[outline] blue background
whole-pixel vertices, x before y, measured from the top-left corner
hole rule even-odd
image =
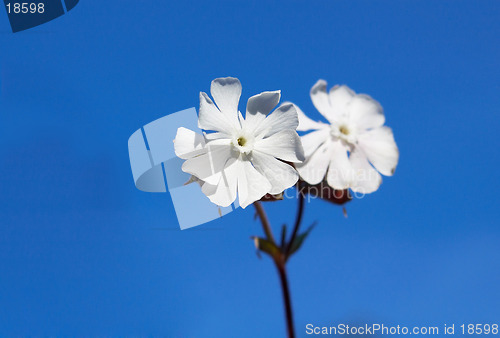
[[[145,194],[134,188],[127,151],[127,138],[139,127],[166,114],[198,105],[198,91],[208,91],[211,79],[229,75],[238,77],[243,84],[242,109],[248,97],[264,90],[281,89],[285,100],[291,100],[318,119],[308,94],[317,79],[346,84],[379,100],[385,108],[387,124],[393,128],[402,157],[394,178],[386,178],[378,192],[347,204],[348,218],[343,218],[341,208],[318,200],[306,207],[306,223],[320,221],[301,251],[290,261],[289,272],[297,332],[305,337],[305,324],[370,323],[429,325],[500,322],[500,233],[498,203],[499,129],[500,2],[494,1],[354,1],[189,3],[152,1],[83,1],[69,13],[49,23],[21,33],[11,34],[6,13],[0,10],[0,159],[0,335],[161,335],[171,337],[277,337],[285,334],[281,293],[275,268],[266,256],[259,260],[249,236],[262,234],[251,208],[231,213],[223,219],[188,231],[178,230],[169,194]],[[277,231],[282,223],[293,221],[295,200],[266,206]]]

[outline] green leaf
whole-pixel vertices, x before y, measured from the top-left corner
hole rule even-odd
[[[269,255],[274,258],[278,256],[280,252],[280,249],[272,242],[266,239],[258,237],[252,237],[250,238],[254,240],[255,245],[258,250],[268,254]]]
[[[290,251],[287,258],[294,254],[295,252],[299,250],[302,245],[304,241],[315,226],[316,224],[317,223],[313,223],[307,230],[300,234],[296,236],[296,237],[290,248]]]

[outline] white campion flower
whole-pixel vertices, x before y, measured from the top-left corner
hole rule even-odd
[[[322,182],[326,178],[328,185],[335,189],[350,189],[355,192],[364,193],[370,193],[376,191],[382,182],[381,174],[388,176],[393,176],[399,157],[399,152],[390,127],[383,126],[385,119],[381,105],[369,96],[362,94],[357,94],[345,85],[332,87],[327,93],[325,80],[319,80],[311,89],[310,94],[314,105],[321,114],[327,119],[329,123],[317,122],[310,119],[296,106],[299,119],[298,131],[313,131],[301,137],[306,158],[305,162],[296,165],[297,170],[303,180],[312,185]]]
[[[199,126],[202,130],[214,132],[202,135],[185,128],[179,128],[175,140],[175,151],[177,156],[186,160],[182,166],[182,170],[198,178],[204,194],[214,203],[223,207],[230,206],[238,194],[240,206],[244,208],[268,193],[277,194],[294,185],[299,177],[295,169],[284,161],[298,163],[304,160],[303,148],[296,130],[299,123],[294,105],[290,103],[282,105],[273,112],[269,113],[280,101],[280,91],[263,92],[250,98],[247,104],[245,119],[237,109],[242,89],[240,81],[235,78],[216,78],[211,85],[211,93],[217,106],[212,101],[205,92],[200,92]]]

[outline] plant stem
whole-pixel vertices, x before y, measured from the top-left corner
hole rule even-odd
[[[273,257],[273,261],[278,271],[280,279],[284,302],[287,326],[288,338],[295,338],[294,326],[293,321],[293,316],[290,293],[288,282],[287,274],[285,265],[286,263],[286,257],[284,253],[280,251],[277,256]],[[266,235],[267,239],[276,245],[269,221],[266,214],[264,209],[259,201],[253,203],[256,209],[258,215],[261,221],[263,229]]]
[[[297,234],[302,220],[304,208],[304,200],[305,202],[304,196],[299,189],[298,202],[298,207],[296,219],[292,234],[289,242],[286,248],[285,254],[288,255],[290,252],[292,246]]]
[[[289,338],[293,338],[295,337],[292,308],[290,294],[286,269],[285,263],[279,263],[275,261],[276,267],[277,267],[280,278],[285,307],[287,326],[287,332]]]
[[[264,209],[259,201],[257,201],[253,203],[256,209],[258,215],[261,221],[263,228],[264,231],[267,237],[267,239],[275,243],[275,240],[271,229],[270,224]]]

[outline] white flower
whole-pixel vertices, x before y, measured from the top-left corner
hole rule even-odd
[[[200,92],[199,127],[204,130],[214,132],[201,135],[184,128],[179,128],[175,140],[175,151],[177,156],[185,160],[181,169],[203,181],[202,190],[214,204],[225,207],[234,202],[238,192],[239,204],[244,208],[268,193],[277,194],[294,185],[299,178],[295,169],[284,161],[297,163],[304,160],[303,149],[296,129],[299,123],[294,105],[290,103],[282,105],[272,113],[270,113],[280,100],[280,91],[264,92],[248,99],[245,119],[237,109],[241,93],[241,85],[238,79],[229,77],[216,79],[211,83],[211,93],[217,105],[217,107],[205,92]]]
[[[312,88],[310,94],[314,105],[321,114],[328,120],[329,124],[314,121],[309,118],[296,106],[299,119],[298,131],[312,131],[301,138],[306,158],[304,163],[296,165],[297,170],[303,180],[311,184],[318,184],[326,178],[328,185],[335,189],[345,189],[350,188],[353,192],[369,193],[376,191],[380,185],[382,180],[380,173],[387,176],[393,175],[399,158],[399,152],[390,127],[383,126],[385,119],[381,105],[369,96],[362,94],[357,94],[346,86],[335,86],[327,93],[325,80],[319,80]]]

